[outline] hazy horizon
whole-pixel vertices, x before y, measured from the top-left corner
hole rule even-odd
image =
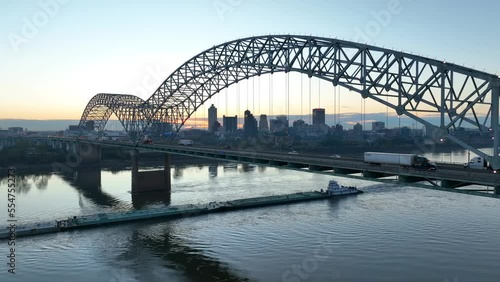
[[[188,0],[182,1],[126,1],[116,5],[111,1],[65,1],[59,0],[27,1],[0,1],[0,9],[4,13],[0,20],[3,35],[0,40],[0,57],[3,67],[0,71],[0,86],[3,94],[0,109],[0,118],[78,120],[89,100],[97,93],[120,93],[131,94],[147,99],[172,72],[195,55],[216,45],[239,38],[270,34],[306,34],[357,41],[455,63],[491,73],[500,72],[500,54],[495,46],[500,45],[500,34],[484,28],[496,26],[499,3],[492,1],[457,2],[449,0],[433,1],[391,0],[357,1],[305,1],[291,0],[286,2],[257,0],[251,1]],[[334,110],[333,85],[324,81],[304,79],[301,87],[303,76],[291,73],[290,81],[291,104],[284,105],[285,74],[273,74],[274,88],[271,92],[275,97],[273,111],[303,114],[300,108],[309,101],[309,106]],[[267,107],[269,77],[263,77],[241,82],[227,90],[227,96],[221,93],[213,97],[211,102],[218,101],[229,115],[234,115],[240,107]],[[337,87],[342,99],[341,113],[361,111],[359,94]],[[376,102],[366,103],[364,111],[368,113],[386,112],[386,107]],[[465,42],[484,42],[489,44],[465,44]],[[40,23],[42,14],[46,16],[46,21]],[[395,3],[397,8],[388,8]],[[203,115],[201,108],[197,115]]]
[[[385,123],[386,128],[397,128],[406,126],[413,129],[423,129],[423,125],[407,117],[403,117],[399,118],[391,115],[387,117],[385,113],[381,113],[365,114],[365,118],[364,125],[359,113],[341,114],[340,121],[338,115],[336,119],[332,114],[326,114],[325,117],[326,124],[330,126],[340,123],[345,129],[352,129],[353,125],[357,123],[362,124],[365,130],[371,129],[371,122],[380,121]],[[78,125],[80,119],[49,119],[45,120],[23,119],[0,119],[0,129],[6,130],[9,127],[15,127],[17,126],[25,128],[30,131],[58,131],[68,129],[68,125]],[[205,117],[201,116],[197,117],[194,116],[184,124],[184,129],[191,128],[207,129],[207,114]],[[292,126],[293,121],[301,119],[311,125],[312,119],[311,115],[289,115],[289,126]],[[119,121],[114,119],[107,122],[106,129],[117,130],[121,130],[122,128]],[[439,116],[434,117],[427,117],[426,120],[434,124],[439,124]],[[239,126],[243,125],[243,115],[238,115]],[[218,115],[218,121],[222,124],[222,115]],[[259,114],[254,117],[259,121]],[[268,115],[268,122],[272,116]],[[280,114],[272,115],[273,118]]]

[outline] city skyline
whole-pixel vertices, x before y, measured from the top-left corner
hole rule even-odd
[[[494,26],[494,10],[498,3],[482,1],[457,5],[448,0],[437,3],[427,1],[416,3],[409,1],[362,1],[353,3],[308,1],[290,1],[285,5],[265,2],[270,8],[263,11],[253,0],[218,6],[212,1],[182,1],[125,3],[118,8],[108,2],[88,4],[82,1],[47,1],[3,1],[0,5],[9,14],[0,18],[3,35],[0,45],[3,67],[0,82],[3,93],[7,93],[0,108],[0,119],[78,119],[90,98],[97,93],[129,93],[147,99],[169,74],[192,56],[214,45],[235,39],[258,34],[315,34],[352,40],[442,59],[493,73],[497,72],[499,55],[494,47],[500,42],[500,36],[479,28],[490,22]],[[228,100],[224,115],[236,114],[238,107],[247,108],[258,114],[255,108],[268,106],[266,102],[269,78],[263,77],[260,82],[254,80],[243,81],[228,90],[228,99],[221,93],[212,99]],[[333,91],[341,91],[343,112],[356,112],[359,108],[360,95],[344,89],[334,90],[330,84],[311,79],[311,107],[333,108]],[[307,78],[303,78],[302,91],[297,90],[302,82],[298,75],[291,73],[289,86],[292,105],[273,104],[273,111],[302,115],[298,98],[308,95]],[[187,15],[198,18],[180,30],[168,30],[166,38],[174,38],[183,44],[170,44],[171,39],[161,39],[150,34],[165,34],[164,26],[173,25]],[[275,74],[272,95],[278,101],[283,101],[285,85],[285,74]],[[386,108],[376,103],[365,106],[366,113],[384,112]],[[132,27],[127,19],[140,17],[148,13],[148,21],[138,21]],[[465,38],[471,42],[486,40],[490,43],[477,46],[464,45]],[[207,28],[224,32],[207,33],[197,28],[201,22]],[[172,17],[154,17],[163,10],[172,11]],[[435,23],[442,21],[444,16],[449,24],[433,30]],[[426,13],[428,19],[415,26],[420,13]],[[121,29],[101,24],[111,18]],[[452,16],[445,12],[450,4],[456,8]],[[261,15],[261,21],[255,23],[253,14]],[[116,48],[116,43],[122,43],[129,48]],[[293,18],[307,17],[298,24]],[[280,8],[284,13],[271,13]],[[86,20],[91,15],[93,22]],[[441,37],[445,33],[453,36]],[[261,82],[260,90],[255,88]],[[427,9],[432,4],[433,10]]]
[[[326,109],[325,118],[325,124],[329,126],[333,126],[340,123],[345,128],[350,128],[357,123],[368,125],[377,121],[384,122],[387,128],[397,128],[405,126],[413,128],[423,128],[423,125],[410,118],[405,116],[389,115],[385,112],[371,113],[366,113],[363,120],[361,113],[342,113],[335,118],[333,114],[329,113]],[[35,120],[29,119],[0,119],[0,129],[6,129],[10,127],[22,127],[28,130],[35,131],[53,131],[64,130],[70,125],[76,125],[80,121],[76,119]],[[195,115],[188,119],[183,129],[208,129],[208,107],[206,115]],[[300,115],[292,114],[288,115],[290,124],[294,121],[298,120],[302,120],[307,124],[313,124],[312,108],[311,113]],[[121,130],[122,126],[117,119],[110,119],[105,127],[108,129],[117,130]],[[434,124],[438,124],[440,119],[439,115],[434,115],[428,114],[426,120]],[[237,114],[238,118],[237,123],[237,128],[243,128],[244,121],[243,108],[240,114]],[[267,122],[281,115],[287,116],[286,113],[277,113],[273,115],[262,113],[267,116]],[[236,116],[234,115],[226,115],[218,111],[217,120],[222,127],[223,116]],[[255,117],[260,117],[261,114],[256,114]],[[474,129],[470,126],[464,127]]]

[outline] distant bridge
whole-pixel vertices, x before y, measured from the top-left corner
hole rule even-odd
[[[94,121],[94,130],[102,131],[111,115],[116,115],[132,140],[136,143],[155,122],[170,123],[176,133],[201,105],[225,88],[251,77],[280,72],[296,72],[328,81],[334,86],[341,86],[396,111],[398,115],[405,115],[435,131],[435,135],[447,138],[489,160],[495,168],[500,169],[499,147],[500,143],[499,113],[500,79],[495,75],[449,63],[384,48],[330,38],[290,35],[271,35],[239,39],[221,44],[200,53],[182,65],[168,77],[147,100],[131,95],[100,93],[91,99],[83,112],[80,122],[82,129],[87,121]],[[489,156],[450,134],[451,130],[466,124],[484,132],[491,131],[494,137],[492,141],[493,155]],[[439,126],[435,126],[425,119],[425,115],[437,115],[441,118]]]

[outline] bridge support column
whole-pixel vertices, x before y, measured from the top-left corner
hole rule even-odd
[[[101,148],[100,146],[95,144],[81,143],[73,143],[74,149],[77,156],[79,157],[80,161],[80,166],[91,166],[100,165],[101,159]]]
[[[166,154],[164,158],[164,169],[160,170],[152,171],[139,171],[139,151],[135,149],[131,151],[132,171],[132,194],[142,193],[149,192],[161,192],[170,193],[171,189],[171,182],[170,165],[171,163],[169,154]]]

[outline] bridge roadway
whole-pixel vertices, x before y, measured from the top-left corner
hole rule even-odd
[[[478,185],[495,187],[500,185],[500,175],[490,171],[465,169],[459,165],[448,164],[444,165],[438,165],[438,170],[434,171],[403,167],[392,165],[372,165],[365,163],[360,159],[333,158],[324,156],[306,155],[256,151],[249,151],[192,146],[172,145],[155,144],[151,145],[145,144],[134,145],[130,143],[88,140],[79,140],[77,142],[133,149],[182,155],[219,160],[255,164],[332,175],[389,183],[405,182],[415,186],[444,190],[458,190],[456,188],[471,185]],[[430,184],[413,183],[427,181]]]

